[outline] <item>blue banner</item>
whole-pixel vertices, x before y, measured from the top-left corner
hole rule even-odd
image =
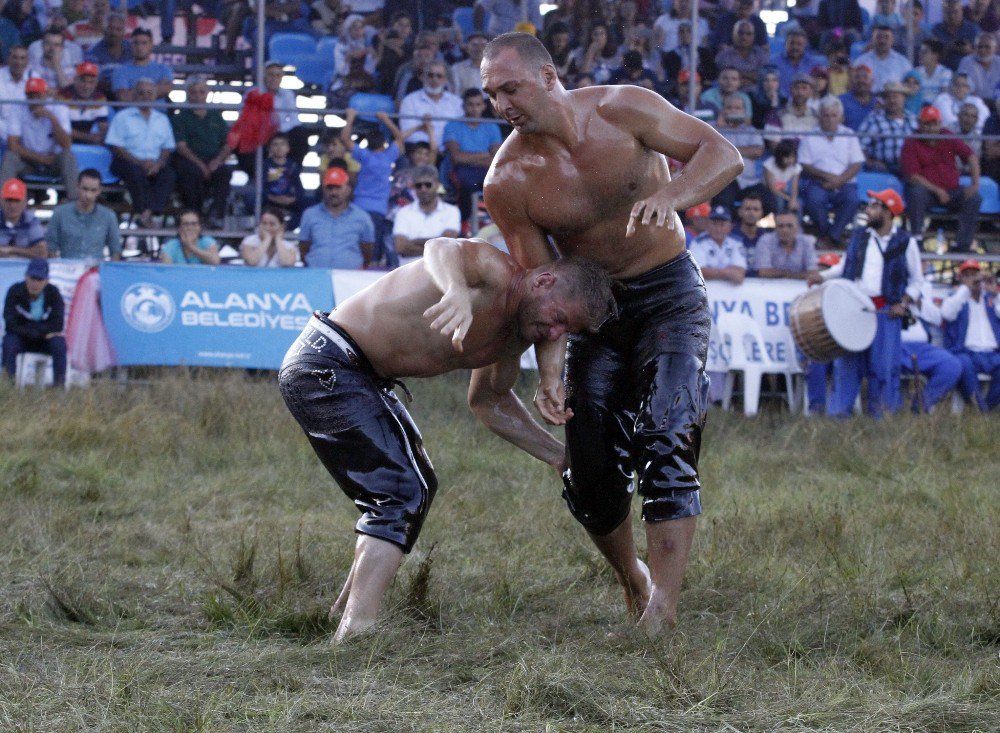
[[[333,306],[333,291],[329,269],[288,268],[214,267],[210,266],[106,263],[101,265],[102,314],[121,365],[187,365],[278,369],[285,353],[314,310],[329,311]]]

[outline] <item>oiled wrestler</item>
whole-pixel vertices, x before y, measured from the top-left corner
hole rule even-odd
[[[286,355],[279,374],[279,386],[285,401],[328,471],[361,512],[354,560],[348,578],[331,614],[343,612],[335,637],[337,641],[368,628],[376,621],[381,601],[403,558],[417,539],[437,488],[436,478],[416,426],[392,390],[399,378],[432,376],[458,369],[474,369],[469,389],[469,403],[476,415],[495,433],[561,472],[565,463],[565,446],[534,420],[511,389],[518,377],[520,355],[530,344],[561,339],[564,334],[596,330],[617,312],[610,281],[601,268],[573,257],[528,270],[484,241],[437,238],[427,242],[423,259],[389,273],[324,316],[316,313]]]

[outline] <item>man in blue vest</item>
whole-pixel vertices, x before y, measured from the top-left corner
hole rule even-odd
[[[994,276],[982,271],[980,264],[972,259],[960,263],[958,276],[959,288],[942,303],[941,309],[945,324],[945,345],[962,363],[962,375],[959,387],[964,396],[984,411],[993,409],[1000,405],[1000,324],[1000,299],[996,298],[997,286]],[[979,394],[978,373],[987,373],[992,379],[985,399]]]
[[[894,218],[902,215],[905,209],[901,196],[891,188],[881,191],[868,191],[869,201],[866,208],[867,226],[855,230],[842,261],[825,271],[813,274],[808,280],[811,285],[836,277],[843,277],[856,282],[863,292],[871,298],[877,314],[877,328],[873,343],[867,350],[836,359],[834,363],[834,383],[828,413],[835,417],[848,417],[852,413],[863,378],[867,380],[866,406],[869,415],[879,418],[884,408],[896,412],[902,405],[900,386],[901,338],[903,318],[911,303],[919,299],[922,280],[919,251],[916,242],[905,229],[895,224]]]

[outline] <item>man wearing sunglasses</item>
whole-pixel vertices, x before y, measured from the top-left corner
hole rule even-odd
[[[441,200],[439,193],[440,185],[436,167],[429,165],[420,165],[413,170],[413,184],[416,200],[405,206],[398,211],[394,220],[393,233],[394,244],[402,265],[423,256],[425,242],[436,237],[457,237],[461,226],[460,210],[455,206]]]

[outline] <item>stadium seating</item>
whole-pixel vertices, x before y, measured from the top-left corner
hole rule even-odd
[[[982,197],[982,203],[979,212],[981,214],[1000,214],[1000,193],[997,182],[991,178],[983,175],[980,179],[980,194]],[[972,182],[970,176],[962,176],[960,179],[960,185],[967,186]]]
[[[863,171],[857,174],[856,180],[858,193],[861,203],[866,204],[869,200],[867,193],[868,190],[879,191],[890,188],[897,192],[901,197],[904,196],[904,187],[902,181],[892,173]]]
[[[325,36],[318,40],[315,51],[316,55],[328,58],[332,61],[334,52],[338,39],[334,36]]]
[[[335,72],[332,54],[327,55],[313,54],[296,57],[294,61],[295,69],[295,76],[305,84],[324,90],[330,87]]]
[[[96,169],[101,175],[102,185],[114,185],[119,183],[119,179],[111,172],[110,167],[113,157],[111,151],[103,145],[96,145],[73,143],[72,150],[75,155],[79,171],[89,168]]]
[[[316,41],[312,36],[302,33],[276,33],[271,37],[268,47],[268,58],[277,60],[287,63],[294,63],[291,59],[316,54]]]

